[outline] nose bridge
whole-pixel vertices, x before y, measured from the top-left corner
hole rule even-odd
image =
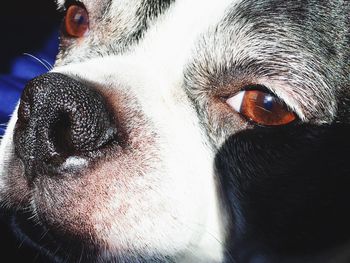
[[[190,101],[183,87],[183,67],[178,67],[172,66],[166,67],[156,60],[150,61],[149,52],[138,54],[98,58],[89,60],[82,63],[69,65],[55,68],[54,72],[60,72],[69,76],[77,76],[87,82],[92,84],[94,88],[99,90],[107,100],[116,115],[121,114],[124,119],[125,115],[127,119],[122,125],[131,125],[135,116],[126,112],[138,112],[146,117],[149,122],[152,123],[152,128],[162,139],[166,144],[181,145],[181,141],[186,140],[191,138],[196,141],[200,138],[197,133],[194,123],[198,122],[196,114],[191,106]],[[184,133],[188,128],[187,138]]]
[[[52,71],[70,76],[78,76],[78,78],[90,83],[96,88],[103,90],[105,94],[116,94],[121,93],[128,94],[136,99],[140,105],[142,111],[145,108],[149,108],[156,104],[167,102],[170,107],[171,102],[179,98],[182,91],[181,87],[183,80],[182,67],[167,67],[155,60],[150,60],[150,53],[137,54],[121,56],[115,56],[91,59],[82,63],[68,65],[61,67],[57,67]]]

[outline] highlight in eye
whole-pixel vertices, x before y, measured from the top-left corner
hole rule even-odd
[[[89,18],[87,10],[82,6],[77,4],[73,4],[68,7],[64,21],[65,30],[69,37],[79,38],[85,36],[89,29]]]
[[[280,99],[274,95],[259,88],[259,86],[254,87],[249,87],[249,89],[241,91],[234,96],[230,98],[226,101],[234,110],[240,113],[248,119],[260,125],[267,126],[279,126],[288,124],[292,122],[297,119],[296,115],[293,111],[289,110],[287,106]]]

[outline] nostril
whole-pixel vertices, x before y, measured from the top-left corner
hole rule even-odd
[[[86,154],[95,151],[116,137],[115,119],[108,110],[104,98],[95,90],[80,82],[62,74],[56,73],[48,73],[33,80],[27,84],[22,95],[18,113],[18,119],[15,131],[15,147],[17,155],[21,158],[32,174],[36,165],[51,164],[61,162],[68,156]]]
[[[50,130],[50,132],[49,136],[52,140],[53,146],[54,147],[56,152],[60,155],[65,155],[69,156],[74,154],[74,146],[72,142],[71,133],[71,121],[68,113],[63,112],[58,115],[57,119],[53,124]]]

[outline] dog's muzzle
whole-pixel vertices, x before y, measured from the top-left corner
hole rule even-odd
[[[15,130],[15,145],[16,153],[24,164],[27,176],[32,176],[40,174],[60,164],[70,156],[76,156],[92,153],[106,144],[114,138],[116,134],[116,130],[113,118],[107,109],[106,103],[103,97],[95,90],[88,85],[62,74],[56,73],[49,73],[31,80],[26,86],[22,95],[20,105],[18,111],[18,119]]]

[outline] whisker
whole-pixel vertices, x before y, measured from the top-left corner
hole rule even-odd
[[[44,59],[41,60],[46,63],[46,66],[47,64],[51,71],[53,69],[53,65],[51,63]]]
[[[81,249],[80,257],[79,258],[78,263],[81,263],[83,259],[84,251],[84,244]]]
[[[42,60],[35,56],[31,54],[27,53],[24,53],[22,54],[28,56],[32,58],[38,62],[42,65],[49,71],[50,71],[50,67]],[[49,65],[52,67],[50,64]]]
[[[46,237],[49,232],[49,229],[47,229],[44,231],[43,232],[40,237],[39,240],[40,241],[42,241],[45,237],[45,235]]]
[[[215,234],[210,231],[208,231],[203,223],[195,222],[197,221],[193,221],[189,223],[192,225],[182,225],[185,227],[191,230],[194,230],[194,227],[195,225],[200,227],[204,230],[203,234],[204,233],[208,234],[211,238],[213,240],[219,244],[222,245],[222,248],[224,252],[225,257],[230,260],[227,262],[234,262],[234,260],[233,256],[227,247],[224,241],[220,241],[220,240]]]

